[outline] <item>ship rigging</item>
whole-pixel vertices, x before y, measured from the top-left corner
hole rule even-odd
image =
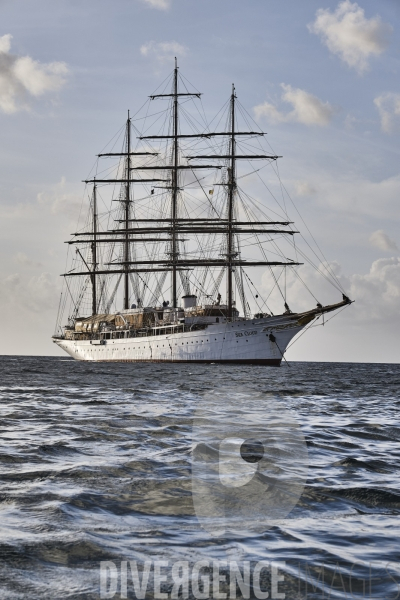
[[[317,269],[343,295],[340,302],[323,306],[318,300],[316,308],[292,313],[286,294],[287,269],[294,277],[305,256],[295,242],[296,231],[286,211],[272,211],[238,184],[245,177],[260,178],[259,171],[270,165],[274,174],[279,173],[274,166],[280,157],[262,146],[266,134],[250,123],[249,117],[239,103],[234,85],[225,111],[225,128],[220,127],[224,113],[219,114],[212,129],[205,118],[200,92],[189,88],[176,63],[171,80],[149,97],[146,116],[128,116],[124,129],[124,143],[120,152],[111,149],[98,155],[97,172],[84,182],[91,187],[89,216],[85,224],[67,243],[74,250],[71,268],[64,275],[65,284],[54,341],[71,355],[80,360],[234,362],[279,365],[290,340],[302,329],[325,313],[346,306],[350,301],[327,263]],[[259,267],[267,269],[272,287],[268,294],[259,294],[251,273]],[[270,307],[268,301],[273,291],[280,293],[284,313]],[[196,116],[185,109],[188,101],[202,103]],[[167,101],[167,109],[148,114],[149,106]],[[103,191],[111,188],[111,209],[105,205]],[[182,115],[193,131],[189,133],[182,129]],[[61,324],[67,309],[68,325]],[[286,257],[291,248],[295,258]],[[105,160],[112,164],[102,168]]]

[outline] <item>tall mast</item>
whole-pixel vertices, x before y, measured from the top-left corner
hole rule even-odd
[[[244,266],[294,266],[302,263],[274,261],[243,261],[235,248],[236,236],[249,233],[294,235],[294,230],[270,229],[274,225],[288,225],[290,222],[252,222],[248,221],[240,222],[235,219],[235,201],[237,189],[236,176],[236,161],[242,159],[259,159],[276,160],[278,156],[266,154],[236,154],[236,138],[240,136],[264,136],[263,132],[235,130],[235,89],[233,84],[230,100],[230,124],[228,131],[199,134],[181,134],[179,130],[179,97],[201,97],[200,92],[178,92],[178,67],[176,59],[173,77],[172,93],[150,95],[151,100],[158,98],[172,98],[172,131],[162,135],[139,136],[141,140],[155,140],[168,139],[172,141],[171,163],[167,168],[172,172],[169,179],[160,178],[132,177],[130,171],[165,170],[166,166],[146,164],[131,167],[131,156],[157,156],[158,152],[130,152],[131,123],[129,112],[126,124],[125,152],[100,154],[100,157],[124,156],[126,173],[123,179],[99,179],[85,180],[86,183],[124,184],[125,196],[120,199],[125,208],[123,218],[118,222],[123,223],[124,228],[110,229],[101,232],[101,240],[95,236],[97,243],[113,243],[120,242],[125,250],[122,261],[107,263],[106,267],[115,267],[101,270],[91,269],[85,264],[91,274],[96,271],[95,276],[106,274],[122,274],[125,285],[124,308],[129,308],[129,273],[170,271],[172,275],[172,307],[178,307],[177,273],[193,267],[223,266],[227,273],[227,296],[228,318],[233,319],[234,310],[233,275],[235,269]],[[179,155],[179,138],[209,138],[224,135],[229,141],[228,154],[215,154],[184,157],[189,161],[193,159],[207,159],[228,160],[227,201],[227,216],[223,219],[179,218],[178,199],[180,179],[179,174],[181,170],[210,169],[221,169],[222,165],[204,164],[180,164]],[[130,219],[130,187],[136,183],[143,183],[161,182],[171,184],[163,189],[171,189],[171,213],[168,220],[169,226],[162,226],[167,219]],[[226,254],[223,258],[213,257],[202,259],[181,259],[179,252],[180,234],[201,234],[220,233],[226,237]],[[170,242],[170,252],[167,260],[131,259],[130,254],[130,245],[146,241],[165,241],[160,238],[146,237],[165,232]],[[68,243],[88,243],[80,236],[94,235],[90,233],[76,232],[76,238]],[[82,276],[88,273],[75,271],[64,274],[64,276]],[[149,225],[138,226],[139,221]],[[134,220],[135,228],[129,225]],[[144,234],[146,238],[136,237]],[[121,269],[114,268],[121,265]]]
[[[129,309],[129,267],[128,263],[130,259],[129,244],[129,235],[127,231],[129,227],[130,213],[130,188],[131,170],[130,147],[130,134],[131,130],[130,123],[131,125],[129,110],[128,111],[128,117],[126,127],[126,175],[125,213],[124,218],[126,234],[125,233],[124,248],[124,260],[125,264],[124,271],[124,309]]]
[[[233,84],[232,86],[231,103],[230,110],[231,113],[230,118],[231,129],[230,134],[230,163],[228,185],[228,214],[227,237],[227,292],[228,318],[233,319],[233,271],[232,264],[234,257],[234,233],[233,229],[234,205],[236,186],[235,134],[235,89]]]
[[[93,240],[91,245],[92,249],[92,273],[91,277],[92,281],[92,314],[93,316],[97,314],[97,306],[96,283],[97,255],[97,192],[96,183],[94,183],[93,190]]]
[[[177,271],[176,264],[178,257],[178,252],[176,235],[178,188],[178,164],[179,160],[178,131],[178,71],[177,60],[175,56],[175,63],[173,87],[174,108],[173,109],[173,154],[172,177],[171,219],[171,232],[172,236],[171,245],[172,277],[172,307],[177,307]]]

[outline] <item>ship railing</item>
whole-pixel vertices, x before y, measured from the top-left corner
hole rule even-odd
[[[82,338],[82,334],[78,334],[80,339],[102,340],[122,339],[140,337],[149,337],[173,334],[205,329],[208,324],[200,323],[189,324],[181,323],[170,324],[172,323],[149,327],[145,327],[138,329],[131,328],[122,330],[107,331],[92,333],[93,334]]]

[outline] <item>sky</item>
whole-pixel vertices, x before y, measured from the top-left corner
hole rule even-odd
[[[280,156],[279,171],[296,207],[354,304],[327,323],[310,330],[288,350],[287,360],[370,362],[400,362],[400,297],[400,5],[398,0],[330,1],[212,0],[57,0],[0,0],[0,251],[0,305],[3,316],[0,354],[61,355],[52,341],[66,256],[65,241],[74,230],[82,205],[83,181],[93,166],[95,158],[124,123],[128,108],[134,113],[172,71],[174,55],[178,57],[181,73],[200,90],[210,120],[228,99],[233,81],[240,101],[268,135],[268,141]],[[301,271],[303,279],[318,292],[316,276],[305,264]],[[296,296],[296,282],[288,281],[289,290]]]

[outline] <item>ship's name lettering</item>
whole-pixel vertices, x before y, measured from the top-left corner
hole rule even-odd
[[[236,337],[240,337],[247,336],[256,335],[258,333],[257,330],[252,330],[254,331],[235,332]]]

